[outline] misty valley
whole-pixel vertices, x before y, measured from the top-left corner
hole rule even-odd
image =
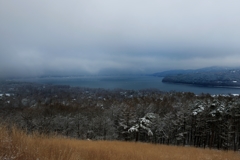
[[[25,0],[0,0],[0,160],[157,160],[240,160],[240,44],[240,1],[208,0],[199,1],[181,0],[168,1],[164,0],[145,1],[133,0],[129,1],[97,0],[86,1],[82,0],[55,1],[43,0],[39,1]]]

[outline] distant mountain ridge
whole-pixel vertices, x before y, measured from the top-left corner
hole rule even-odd
[[[220,71],[227,70],[236,69],[240,69],[240,67],[225,67],[211,66],[213,67],[209,67],[197,69],[179,70],[171,70],[160,72],[154,73],[152,74],[153,76],[162,77],[180,74],[187,74],[192,73],[207,72]]]
[[[208,67],[206,68],[199,69],[193,70],[174,70],[161,72],[153,74],[153,76],[155,76],[164,77],[161,82],[176,83],[190,84],[197,85],[207,86],[211,86],[218,87],[216,86],[235,87],[240,87],[240,67],[234,67],[236,68],[230,67]]]

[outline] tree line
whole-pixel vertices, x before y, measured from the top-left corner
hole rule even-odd
[[[240,149],[240,101],[239,96],[227,95],[220,95],[214,96],[207,94],[196,95],[192,93],[168,92],[163,92],[153,89],[138,91],[120,90],[87,89],[66,87],[57,92],[57,97],[52,87],[40,90],[36,90],[35,84],[28,86],[29,93],[25,93],[23,98],[17,91],[13,91],[11,96],[2,96],[0,103],[0,112],[1,122],[10,125],[15,125],[25,130],[30,134],[36,131],[43,134],[59,134],[68,137],[80,139],[103,140],[138,141],[172,145],[192,146],[206,148],[213,148],[236,151]],[[36,102],[37,106],[29,103],[23,105],[25,99],[31,99],[37,98]],[[11,105],[10,98],[20,106]],[[72,96],[80,92],[82,93],[77,96]],[[41,95],[46,95],[41,99]],[[43,103],[47,99],[47,103]]]

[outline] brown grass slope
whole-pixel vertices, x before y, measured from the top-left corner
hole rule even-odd
[[[236,152],[229,151],[229,152],[213,150],[208,150],[200,149],[189,147],[184,147],[168,146],[158,145],[143,143],[136,143],[113,141],[83,141],[79,140],[71,139],[55,136],[45,136],[37,134],[28,135],[14,127],[10,130],[3,126],[0,126],[0,160],[70,160],[240,160],[240,154]]]

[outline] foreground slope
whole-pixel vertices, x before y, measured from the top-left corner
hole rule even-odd
[[[115,141],[83,141],[72,139],[68,139],[63,137],[51,136],[44,136],[37,134],[27,135],[22,131],[18,130],[15,128],[9,130],[5,127],[0,126],[0,159],[17,160],[22,160],[20,159],[29,160],[37,159],[42,160],[88,160],[134,160],[145,160],[149,159],[154,160],[156,159],[161,160],[194,160],[240,160],[240,154],[237,152],[227,151],[221,151],[204,149],[200,149],[188,147],[183,147],[169,146],[140,143],[123,142]]]

